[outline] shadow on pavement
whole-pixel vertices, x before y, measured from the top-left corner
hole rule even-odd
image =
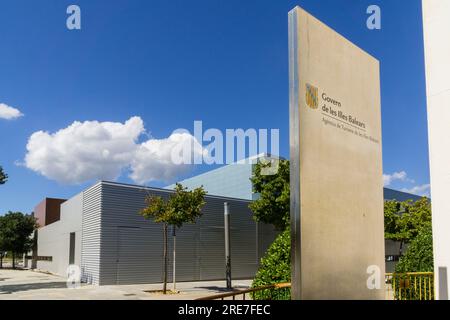
[[[232,292],[238,290],[243,290],[248,289],[248,286],[235,286],[231,289],[223,288],[225,287],[211,286],[203,286],[201,287],[195,287],[195,288],[207,290],[215,292],[224,292],[222,293]]]
[[[0,295],[5,294],[11,294],[17,292],[21,292],[31,290],[48,289],[67,288],[67,283],[65,282],[49,282],[47,283],[34,283],[22,284],[4,285],[0,285]]]

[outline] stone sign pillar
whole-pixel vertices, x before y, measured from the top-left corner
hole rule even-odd
[[[292,299],[385,299],[384,276],[385,270],[382,159],[379,62],[374,58],[299,7],[295,7],[289,14],[290,80],[291,199],[292,251]]]

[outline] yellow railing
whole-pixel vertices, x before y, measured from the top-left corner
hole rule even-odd
[[[386,287],[386,300],[434,300],[434,272],[419,272],[417,273],[387,273],[385,277]],[[251,298],[251,295],[258,292],[273,290],[290,290],[292,284],[288,283],[277,284],[243,290],[238,290],[222,294],[219,294],[201,298],[196,300],[224,300],[228,299],[235,300],[246,300],[247,297]]]
[[[277,284],[269,285],[261,287],[253,288],[252,288],[244,290],[238,290],[222,294],[219,294],[201,298],[195,300],[226,300],[227,298],[233,300],[239,300],[240,297],[242,300],[246,300],[247,295],[258,292],[268,290],[275,290],[290,289],[291,287],[291,283],[281,283]]]
[[[386,280],[387,300],[434,300],[434,273],[430,272],[420,272],[418,273],[390,273],[386,274]]]

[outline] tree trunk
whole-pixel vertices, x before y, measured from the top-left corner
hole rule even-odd
[[[12,252],[12,268],[15,269],[16,268],[15,265],[15,252]]]
[[[1,252],[0,255],[0,269],[3,269],[3,256]]]
[[[167,283],[168,265],[168,260],[167,262],[168,254],[168,227],[167,223],[164,223],[163,230],[164,241],[163,256],[163,294],[166,294],[167,290]]]
[[[173,226],[173,263],[173,291],[176,292],[177,292],[176,287],[176,226]]]

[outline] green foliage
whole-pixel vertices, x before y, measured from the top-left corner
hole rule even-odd
[[[386,201],[384,207],[385,233],[385,238],[388,239],[401,242],[400,249],[405,244],[409,243],[416,238],[421,230],[431,224],[431,207],[430,200],[425,197],[415,202],[411,201],[400,202],[396,201]]]
[[[280,160],[278,173],[275,175],[261,175],[261,169],[270,164],[256,163],[253,175],[251,179],[253,186],[253,191],[259,194],[260,198],[249,205],[250,208],[254,214],[255,220],[274,225],[279,230],[284,230],[289,226],[290,210],[290,185],[289,160]]]
[[[1,165],[0,168],[0,185],[2,185],[6,183],[8,179],[8,176],[4,171]]]
[[[431,224],[426,225],[419,232],[417,236],[410,244],[405,254],[401,258],[395,269],[396,273],[417,272],[434,272],[433,255],[433,242],[432,229]]]
[[[410,245],[404,258],[400,261],[397,272],[433,271],[432,263],[431,206],[429,199],[425,197],[415,202],[411,201],[400,202],[396,201],[386,201],[384,206],[385,238],[401,242],[401,249],[405,243]],[[255,220],[274,225],[279,230],[286,230],[289,225],[290,209],[289,161],[282,160],[277,175],[268,176],[262,175],[261,171],[265,165],[261,163],[256,164],[252,179],[253,191],[261,195],[259,199],[250,204],[250,208],[254,214]],[[252,287],[260,287],[266,285],[285,282],[290,282],[291,277],[290,270],[290,236],[289,231],[284,231],[275,241],[268,250],[261,262],[261,266],[253,282]],[[254,299],[290,299],[290,291],[284,290],[265,290],[252,295]]]
[[[404,228],[400,227],[401,223],[401,217],[400,213],[402,209],[400,202],[394,200],[392,201],[385,201],[384,206],[384,217],[385,235],[385,239],[393,240],[396,241],[400,241],[406,238],[406,235],[402,233]]]
[[[391,201],[385,202],[385,238],[401,242],[400,252],[404,243],[409,245],[405,254],[400,253],[400,260],[395,269],[394,280],[396,283],[392,284],[395,289],[395,293],[396,299],[416,300],[430,298],[429,293],[434,297],[432,286],[434,282],[429,280],[429,276],[414,276],[406,275],[406,273],[421,272],[433,272],[433,247],[431,217],[431,205],[429,199],[423,198],[415,202],[409,201],[403,202]],[[424,288],[428,289],[427,294],[425,294]]]
[[[431,209],[431,204],[429,199],[425,197],[415,202],[409,201],[404,204],[405,208],[405,214],[403,214],[402,218],[407,217],[408,234],[411,241],[417,237],[422,230],[422,229],[430,227],[431,232],[431,224],[432,220]]]
[[[10,212],[4,216],[0,217],[0,251],[10,251],[14,254],[22,254],[28,252],[31,248],[33,244],[33,240],[31,236],[37,227],[36,219],[33,216],[24,214],[19,212]]]
[[[395,269],[395,276],[397,280],[395,288],[395,295],[397,299],[408,300],[434,300],[434,281],[432,281],[432,275],[425,276],[425,275],[411,277],[405,273],[430,272],[434,272],[433,253],[433,241],[431,224],[428,224],[421,229],[415,239],[412,240],[405,254],[401,258]]]
[[[204,198],[206,194],[203,187],[190,191],[189,191],[180,184],[176,184],[175,193],[171,195],[167,201],[160,197],[156,196],[149,196],[146,200],[148,206],[141,211],[141,213],[146,219],[151,219],[157,223],[165,223],[180,228],[185,223],[194,223],[196,219],[202,215],[201,208],[204,206],[205,202]]]
[[[291,282],[291,248],[290,231],[286,230],[278,236],[269,248],[264,256],[261,260],[261,265],[252,284],[252,288],[260,287],[272,284]],[[256,292],[251,296],[255,300],[290,300],[290,290],[286,289],[273,289],[267,290]]]

